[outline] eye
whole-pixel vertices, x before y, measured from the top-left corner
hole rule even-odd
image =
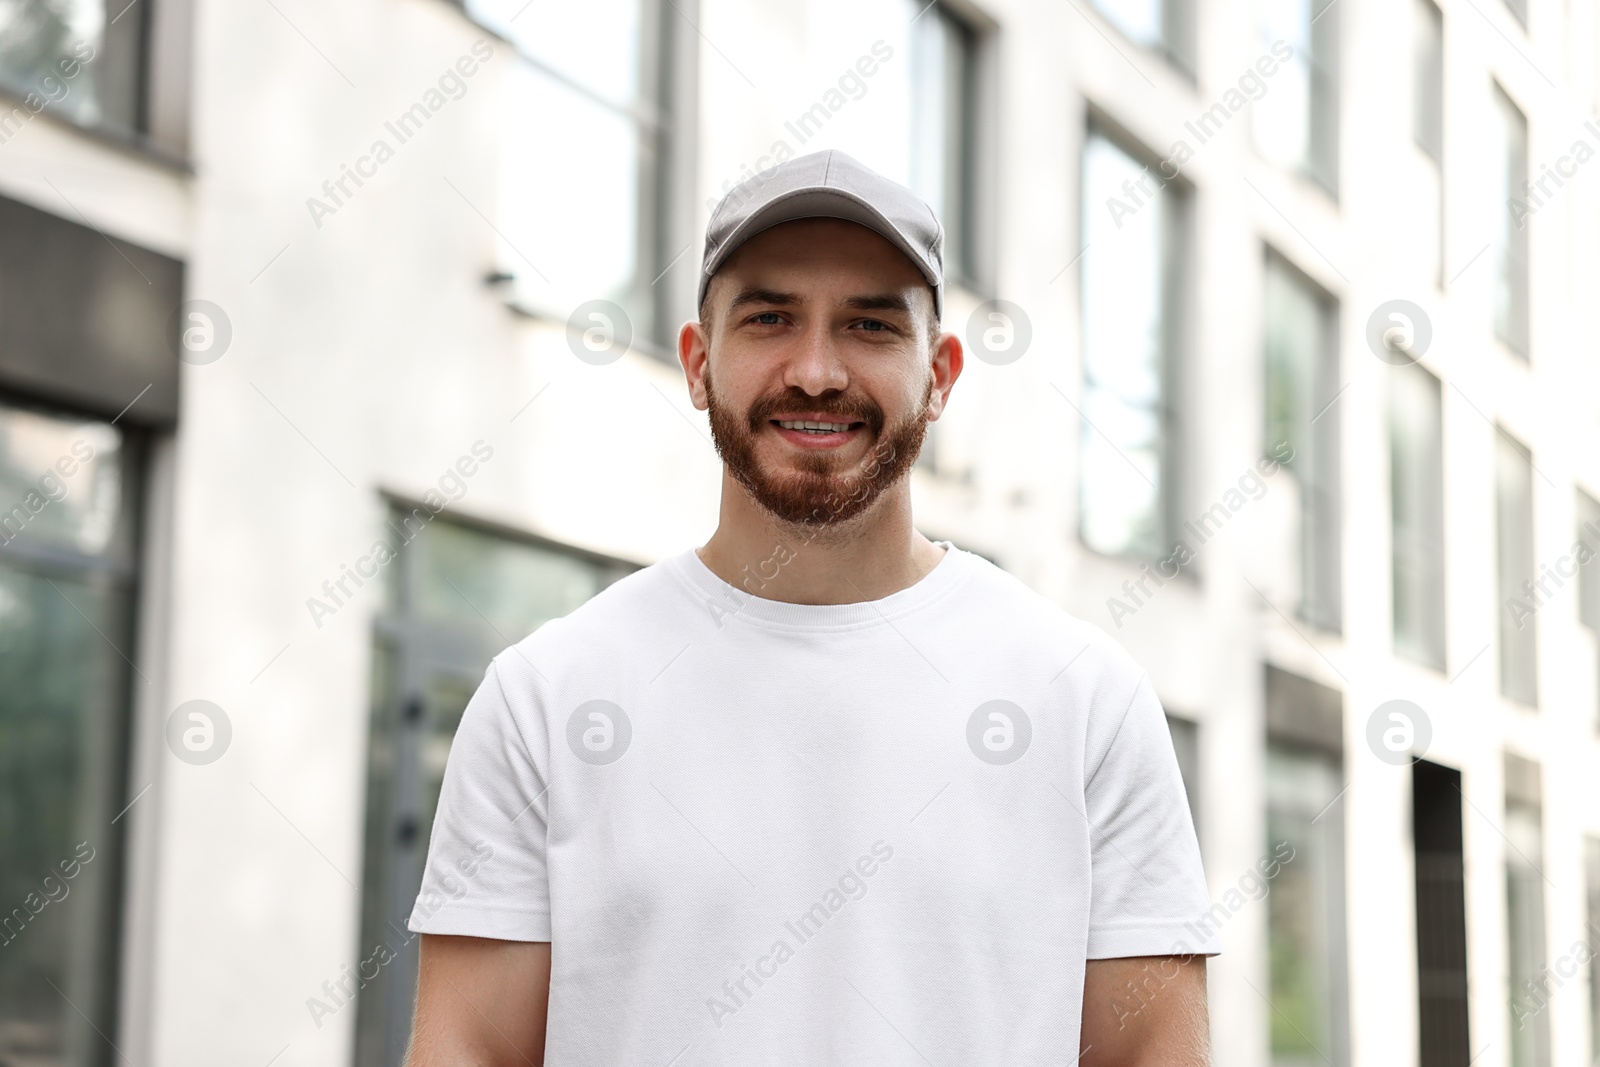
[[[777,325],[781,320],[781,315],[776,312],[769,311],[758,314],[752,317],[752,321],[764,325]]]
[[[857,324],[867,329],[866,332],[882,332],[891,328],[886,324],[879,320],[865,320]]]

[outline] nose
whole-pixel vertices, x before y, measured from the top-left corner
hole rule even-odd
[[[843,392],[850,380],[828,323],[824,321],[812,321],[796,340],[785,367],[784,384],[801,389],[808,395],[816,396],[831,390]]]

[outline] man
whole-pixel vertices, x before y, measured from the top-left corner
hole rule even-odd
[[[729,192],[709,221],[698,321],[683,325],[677,347],[695,406],[706,409],[725,470],[718,527],[707,543],[629,576],[495,657],[465,712],[449,757],[412,930],[423,933],[411,1067],[548,1063],[558,1066],[985,1064],[1196,1067],[1209,1063],[1203,956],[1216,953],[1197,845],[1164,715],[1149,679],[1117,644],[980,557],[913,529],[907,472],[962,369],[961,339],[940,331],[943,228],[925,202],[840,152],[829,150],[791,160]]]

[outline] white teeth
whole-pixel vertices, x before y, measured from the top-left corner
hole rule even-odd
[[[824,432],[840,432],[848,429],[850,424],[840,423],[809,421],[779,420],[779,425],[784,428],[795,430],[817,431]]]

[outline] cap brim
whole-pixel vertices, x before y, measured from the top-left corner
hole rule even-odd
[[[907,256],[934,290],[937,299],[941,282],[921,250],[916,249],[888,219],[862,198],[843,190],[830,187],[808,187],[783,194],[742,222],[731,231],[705,266],[700,287],[700,298],[703,302],[710,278],[742,244],[764,230],[788,221],[818,217],[837,218],[863,225],[877,233]]]

